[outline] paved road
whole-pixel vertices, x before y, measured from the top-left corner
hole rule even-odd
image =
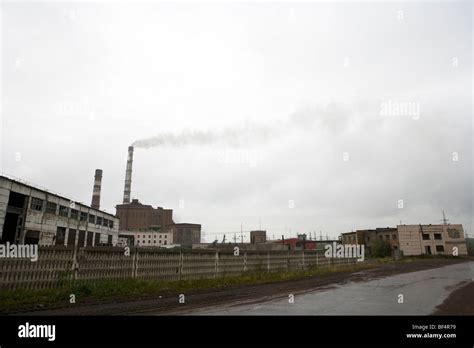
[[[441,304],[449,295],[454,290],[474,280],[474,262],[468,262],[422,271],[396,275],[363,283],[352,283],[341,285],[336,285],[331,288],[303,294],[295,295],[293,303],[289,303],[289,298],[285,298],[266,302],[261,302],[223,306],[194,311],[188,314],[201,315],[425,315],[432,314],[437,306]],[[399,294],[403,295],[403,303],[398,303]],[[469,299],[474,302],[474,295]]]

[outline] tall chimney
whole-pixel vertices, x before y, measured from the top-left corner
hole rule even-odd
[[[95,209],[99,209],[100,205],[101,184],[102,178],[102,173],[103,173],[101,169],[96,169],[95,172],[94,184],[93,189],[92,200],[91,207]]]
[[[132,172],[133,156],[133,152],[134,150],[133,146],[129,146],[128,151],[128,156],[126,170],[125,181],[124,192],[123,203],[130,203],[131,189]]]

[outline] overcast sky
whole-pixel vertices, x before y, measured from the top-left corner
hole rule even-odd
[[[81,3],[2,3],[1,48],[2,70],[1,171],[90,204],[95,168],[103,169],[102,208],[114,214],[116,203],[122,203],[127,147],[138,141],[134,159],[132,196],[147,204],[174,209],[175,222],[201,223],[206,241],[234,237],[234,232],[262,227],[276,237],[319,231],[332,237],[356,229],[423,223],[440,223],[443,208],[452,223],[462,223],[472,236],[472,50],[473,14],[471,2],[449,3],[270,3],[185,4]]]

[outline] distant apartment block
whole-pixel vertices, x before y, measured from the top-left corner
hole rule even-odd
[[[21,181],[4,176],[0,176],[0,237],[1,243],[6,243],[52,245],[83,246],[116,245],[118,238],[119,219],[115,216],[94,208]]]

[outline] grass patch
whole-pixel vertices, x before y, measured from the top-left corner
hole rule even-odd
[[[218,278],[174,281],[141,280],[132,278],[123,280],[103,280],[92,283],[77,283],[73,285],[55,289],[29,290],[24,289],[0,291],[0,313],[5,314],[15,312],[56,307],[64,307],[69,305],[70,294],[75,294],[76,304],[86,301],[103,300],[127,300],[155,296],[176,295],[182,293],[188,293],[212,289],[220,289],[245,285],[270,283],[274,282],[294,280],[317,276],[322,276],[337,273],[345,273],[375,267],[367,264],[357,264],[327,268],[323,269],[312,267],[306,270],[270,273],[264,272],[247,273],[240,276],[227,276]]]

